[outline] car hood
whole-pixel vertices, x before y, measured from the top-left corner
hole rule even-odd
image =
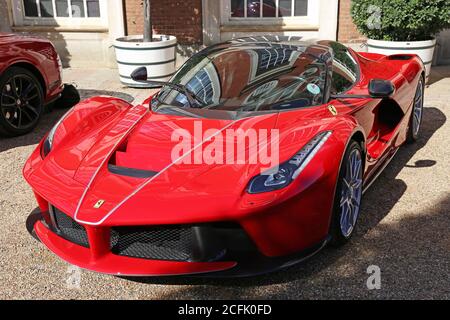
[[[47,157],[45,161],[74,179],[86,187],[74,216],[80,221],[93,224],[102,222],[118,208],[143,195],[148,200],[148,195],[162,197],[169,194],[174,197],[194,191],[190,188],[206,191],[208,181],[212,174],[227,177],[227,181],[235,181],[227,187],[225,183],[220,188],[229,192],[227,196],[232,197],[241,192],[241,188],[236,188],[236,182],[243,182],[245,178],[260,167],[259,163],[246,163],[238,164],[232,159],[230,165],[224,157],[216,163],[210,163],[203,156],[216,143],[229,151],[230,146],[237,154],[237,136],[225,133],[246,132],[250,129],[257,131],[261,129],[267,133],[267,140],[271,139],[271,129],[275,127],[278,114],[274,113],[232,120],[228,119],[211,119],[154,113],[139,105],[115,117],[108,126],[99,126],[98,131],[75,135],[63,140]],[[196,180],[196,187],[184,187]],[[95,206],[100,200],[102,203],[101,207]],[[247,144],[245,152],[250,152]]]

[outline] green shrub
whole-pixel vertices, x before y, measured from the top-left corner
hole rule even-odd
[[[400,41],[412,41],[429,40],[435,36],[438,32],[450,26],[450,0],[352,0],[351,13],[354,22],[360,32],[369,38],[377,40]]]

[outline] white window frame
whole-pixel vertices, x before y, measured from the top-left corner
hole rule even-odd
[[[15,26],[44,26],[61,27],[79,29],[93,27],[108,27],[108,17],[107,4],[108,0],[99,0],[100,17],[87,17],[87,9],[86,0],[84,0],[85,10],[85,17],[71,17],[71,10],[69,10],[69,17],[29,17],[25,16],[23,0],[12,0],[13,16]],[[55,0],[53,0],[53,7],[56,9]],[[38,4],[38,12],[40,11],[39,2]]]
[[[320,8],[320,1],[316,0],[308,0],[307,16],[276,17],[231,17],[231,0],[221,0],[221,15],[222,25],[285,25],[287,26],[292,25],[300,25],[319,26]],[[279,0],[274,0],[278,7]],[[244,4],[244,11],[248,10]],[[278,15],[278,9],[276,14]],[[294,0],[292,0],[293,4]]]

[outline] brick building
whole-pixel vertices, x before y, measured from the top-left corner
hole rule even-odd
[[[155,31],[160,34],[169,34],[177,36],[179,43],[186,44],[202,44],[202,0],[186,0],[182,1],[170,0],[152,0],[152,20]],[[143,15],[142,0],[128,0],[124,2],[126,34],[141,34],[143,30]]]
[[[259,4],[259,0],[187,0],[183,1],[177,0],[152,0],[152,15],[155,33],[172,34],[177,36],[181,44],[188,44],[206,45],[229,39],[233,37],[260,34],[292,34],[308,36],[312,37],[322,35],[328,38],[336,38],[337,24],[338,0],[267,0],[263,2],[272,2],[275,7],[289,6],[288,10],[267,12],[266,8],[256,7],[251,13],[250,6],[252,2]],[[130,34],[139,33],[143,30],[142,9],[142,0],[125,0],[126,31]],[[301,5],[303,10],[297,10],[296,5]],[[327,6],[327,10],[320,9]],[[323,21],[331,22],[319,24]],[[246,2],[248,6],[244,6]]]
[[[347,43],[360,42],[366,39],[358,31],[355,25],[352,20],[350,13],[351,0],[339,0],[339,4],[338,27],[337,38],[339,41]]]
[[[358,33],[351,19],[350,12],[351,0],[151,0],[154,33],[176,35],[179,45],[177,51],[180,57],[185,58],[203,46],[241,36],[272,34],[301,36],[305,38],[331,39],[357,46],[365,38]],[[50,38],[55,44],[66,65],[79,66],[87,66],[91,65],[115,67],[114,50],[111,44],[115,38],[125,35],[141,34],[143,29],[143,15],[142,0],[0,0],[0,31],[29,32]],[[445,41],[444,54],[449,50],[450,36],[448,31],[444,36]]]

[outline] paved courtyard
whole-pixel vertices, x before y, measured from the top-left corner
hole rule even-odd
[[[349,244],[339,249],[327,248],[305,263],[277,273],[252,278],[223,280],[179,278],[158,278],[128,279],[94,273],[71,267],[50,252],[27,233],[25,223],[27,216],[36,206],[32,193],[22,178],[21,169],[26,159],[40,139],[65,111],[57,110],[45,115],[36,131],[25,136],[9,139],[0,138],[0,299],[205,299],[250,298],[273,299],[360,298],[404,298],[409,299],[450,298],[450,121],[450,67],[434,67],[430,83],[426,91],[423,125],[420,139],[416,144],[404,146],[365,195],[359,227],[355,236]],[[139,102],[146,98],[152,91],[125,88],[118,82],[117,71],[106,69],[66,69],[64,73],[65,81],[76,85],[84,98],[100,94],[114,95],[130,101]],[[381,290],[367,290],[367,268],[371,265],[377,265],[381,271]]]

